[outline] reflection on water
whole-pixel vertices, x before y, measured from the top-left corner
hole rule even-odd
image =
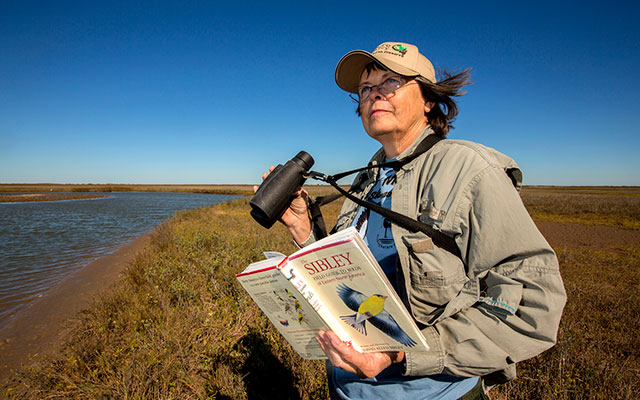
[[[229,200],[238,196],[183,193],[109,193],[107,198],[88,199],[53,202],[11,203],[0,203],[0,326],[23,305],[44,293],[70,273],[97,257],[108,254],[134,238],[152,230],[156,225],[180,210],[197,208]]]

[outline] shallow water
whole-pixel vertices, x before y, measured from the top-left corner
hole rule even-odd
[[[183,193],[145,193],[127,192],[123,193],[106,193],[110,197],[103,198],[48,202],[12,203],[0,203],[0,326],[4,325],[9,318],[31,301],[41,296],[71,273],[96,258],[114,252],[117,248],[135,238],[154,229],[157,225],[180,210],[191,209],[227,201],[238,196]]]

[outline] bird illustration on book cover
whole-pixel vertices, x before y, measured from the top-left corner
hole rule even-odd
[[[367,335],[367,330],[366,323],[367,321],[384,333],[393,339],[406,346],[412,347],[417,344],[397,323],[390,313],[385,310],[384,306],[387,296],[376,294],[369,296],[351,288],[345,284],[341,284],[337,286],[337,293],[346,306],[355,312],[355,314],[340,316],[341,319],[362,334]]]

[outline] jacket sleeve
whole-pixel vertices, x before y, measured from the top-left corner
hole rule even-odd
[[[566,300],[566,296],[555,253],[538,230],[502,169],[495,166],[487,166],[471,181],[462,194],[455,209],[455,222],[452,232],[461,251],[468,280],[465,287],[475,294],[469,306],[423,329],[423,333],[431,349],[425,353],[407,353],[405,375],[426,375],[441,373],[459,376],[479,376],[510,367],[517,362],[533,357],[554,345],[561,315]]]

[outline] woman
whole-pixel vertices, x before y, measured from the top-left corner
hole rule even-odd
[[[531,220],[518,195],[521,176],[514,161],[492,149],[466,141],[442,140],[395,171],[390,168],[376,168],[360,174],[351,189],[353,194],[425,223],[453,239],[459,255],[438,246],[425,234],[412,232],[346,199],[334,230],[355,226],[361,233],[420,328],[430,348],[426,353],[389,352],[361,354],[341,342],[332,331],[320,332],[317,338],[330,361],[328,372],[333,396],[347,399],[409,396],[428,399],[485,398],[483,388],[515,378],[515,363],[537,355],[555,343],[559,321],[566,298],[555,254]],[[375,165],[391,159],[402,160],[413,154],[423,140],[431,135],[446,136],[458,111],[452,97],[459,96],[468,79],[468,70],[437,82],[432,64],[414,45],[387,41],[371,52],[356,50],[345,55],[336,66],[336,82],[343,90],[357,95],[357,110],[367,134],[383,145],[370,162]],[[315,241],[307,209],[306,194],[302,189],[281,218],[297,243],[303,246]]]

